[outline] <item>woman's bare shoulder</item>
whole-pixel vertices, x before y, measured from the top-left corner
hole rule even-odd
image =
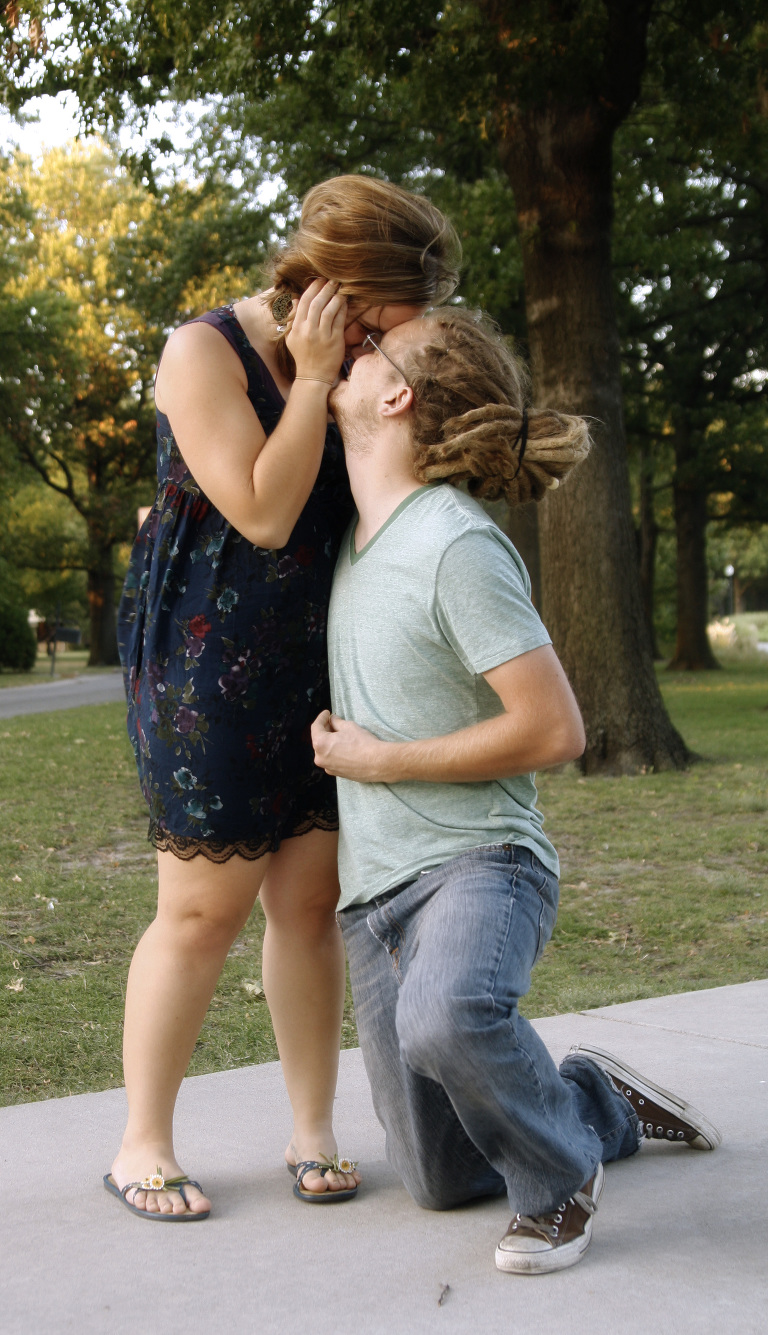
[[[196,321],[179,326],[170,335],[164,349],[156,380],[156,401],[158,391],[166,393],[181,385],[188,386],[191,382],[198,386],[210,381],[231,380],[247,390],[247,377],[240,358],[224,334],[212,324],[204,321]]]

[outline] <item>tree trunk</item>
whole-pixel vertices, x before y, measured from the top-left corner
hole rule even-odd
[[[542,593],[548,628],[583,711],[588,744],[580,765],[585,773],[619,774],[684,767],[691,756],[669,719],[658,687],[642,602],[632,518],[621,398],[619,340],[613,301],[610,239],[612,216],[612,127],[604,123],[597,101],[593,107],[551,106],[515,115],[502,146],[502,160],[515,193],[522,245],[527,318],[536,404],[591,417],[594,442],[591,454],[560,491],[550,494],[540,506]]]
[[[90,617],[90,651],[88,666],[111,666],[119,663],[116,630],[115,579],[113,564],[113,550],[111,546],[94,551],[87,575],[87,589]]]
[[[746,612],[746,596],[747,591],[751,586],[750,582],[741,580],[736,572],[733,577],[733,601],[734,605],[733,609],[735,614],[740,614]]]
[[[693,471],[687,468],[694,447],[685,429],[681,427],[675,434],[675,450],[676,464],[673,490],[677,545],[677,629],[674,655],[668,666],[674,670],[715,670],[719,665],[712,652],[707,633],[708,611],[708,578],[706,555],[707,494],[694,480]]]
[[[639,493],[640,524],[638,532],[638,551],[641,597],[653,658],[658,661],[662,657],[658,648],[654,621],[655,599],[655,565],[659,528],[656,522],[653,494],[653,460],[651,451],[644,440],[641,447]]]

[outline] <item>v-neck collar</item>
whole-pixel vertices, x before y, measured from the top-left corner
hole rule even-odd
[[[425,492],[432,490],[436,484],[428,483],[410,493],[399,504],[387,519],[360,551],[356,553],[354,544],[356,525],[356,521],[352,526],[350,533],[349,546],[350,565],[354,565],[366,555],[377,541],[407,507]]]

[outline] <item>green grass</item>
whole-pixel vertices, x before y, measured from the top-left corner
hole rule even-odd
[[[765,976],[768,910],[768,664],[747,665],[735,660],[723,671],[691,676],[661,674],[671,713],[689,743],[704,759],[685,774],[650,775],[631,779],[580,779],[572,770],[540,776],[540,794],[549,833],[560,850],[563,866],[561,911],[555,935],[536,971],[526,1013],[543,1015]],[[157,877],[120,705],[106,705],[0,721],[0,1103],[13,1103],[120,1085],[120,1050],[124,981],[133,947],[153,914]],[[267,1006],[243,985],[260,981],[263,920],[258,905],[228,960],[190,1068],[194,1074],[273,1059],[277,1056]],[[357,1041],[349,1003],[344,1028],[345,1047]]]
[[[585,781],[572,771],[539,776],[540,801],[562,860],[561,903],[556,932],[536,972],[525,1010],[532,1015],[546,1015],[651,996],[745,981],[768,974],[768,662],[754,666],[723,658],[724,670],[692,675],[661,673],[662,685],[669,712],[691,748],[703,758],[687,772]]]

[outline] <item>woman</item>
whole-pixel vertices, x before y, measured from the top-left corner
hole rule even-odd
[[[368,177],[341,177],[315,187],[305,198],[298,232],[273,262],[270,290],[181,326],[169,339],[156,379],[159,494],[135,546],[121,610],[121,652],[129,701],[129,724],[159,866],[158,913],[136,949],[127,986],[124,1061],[130,1120],[106,1185],[137,1213],[173,1222],[203,1220],[211,1207],[199,1184],[190,1182],[174,1155],[172,1125],[176,1096],[227,953],[260,894],[266,918],[262,975],[295,1122],[286,1157],[300,1199],[316,1203],[350,1198],[361,1176],[339,1168],[332,1119],[345,982],[343,950],[335,918],[337,817],[334,782],[313,765],[308,725],[328,700],[325,625],[332,570],[351,507],[340,441],[328,418],[327,397],[345,359],[359,356],[368,332],[385,332],[445,298],[455,287],[458,243],[450,225],[428,201]]]

